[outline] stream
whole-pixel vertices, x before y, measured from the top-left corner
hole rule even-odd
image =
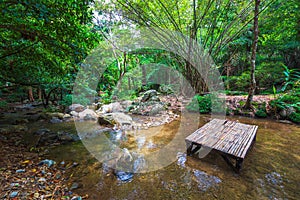
[[[133,158],[134,162],[133,172],[143,172],[141,173],[129,173],[112,170],[107,162],[102,163],[95,159],[97,152],[90,153],[91,149],[87,150],[87,140],[80,141],[50,148],[44,157],[54,160],[58,163],[63,162],[76,162],[80,164],[70,172],[70,181],[81,185],[76,189],[77,193],[89,195],[89,199],[273,199],[299,199],[300,193],[300,126],[280,123],[273,120],[248,118],[235,116],[226,118],[230,120],[237,120],[242,123],[253,124],[259,126],[255,145],[248,153],[245,159],[241,173],[237,174],[227,165],[223,158],[214,152],[210,152],[205,158],[200,159],[196,156],[186,156],[185,145],[172,146],[172,152],[161,158],[171,160],[158,169],[152,169],[150,161],[143,157],[159,150],[170,143],[179,134],[183,139],[201,126],[208,122],[210,115],[202,115],[190,114],[187,119],[176,120],[160,127],[153,127],[138,133],[129,131],[125,134],[121,131],[102,133],[111,143],[136,154]],[[74,122],[51,124],[37,121],[30,124],[31,132],[45,127],[53,131],[64,131],[76,134],[82,130],[89,132],[97,131],[92,128],[96,122],[83,122],[80,129],[76,128]],[[190,126],[191,121],[196,122],[198,127]],[[96,139],[90,140],[95,143]],[[160,154],[165,153],[161,150]],[[147,170],[143,171],[146,166]]]

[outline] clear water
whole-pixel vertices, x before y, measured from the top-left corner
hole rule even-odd
[[[300,193],[300,126],[279,123],[273,120],[254,119],[239,117],[228,117],[232,120],[238,120],[243,123],[259,125],[256,143],[245,159],[241,173],[237,176],[218,153],[212,152],[202,159],[185,155],[184,147],[178,147],[174,161],[164,168],[146,173],[139,173],[127,176],[125,181],[103,163],[98,162],[90,153],[81,142],[51,148],[47,158],[54,160],[58,163],[62,161],[69,162],[77,162],[81,164],[68,172],[70,176],[70,182],[77,182],[83,186],[76,190],[77,193],[89,195],[89,199],[240,199],[299,199]],[[144,154],[157,151],[171,141],[181,124],[176,121],[162,127],[151,128],[139,135],[122,135],[106,133],[106,136],[122,147]],[[74,123],[51,124],[36,122],[29,127],[33,131],[42,127],[57,131],[62,130],[76,133]],[[200,116],[200,120],[196,115],[185,121],[183,129],[183,137],[192,133],[197,127],[190,127],[188,123],[192,120],[199,120],[199,126],[206,124],[208,116]],[[144,165],[143,158],[135,162],[136,168]]]

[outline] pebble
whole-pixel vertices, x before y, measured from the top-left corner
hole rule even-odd
[[[71,187],[70,190],[73,190],[78,188],[79,186],[79,184],[75,182],[74,182]]]
[[[14,191],[12,192],[11,192],[9,197],[12,198],[14,198],[18,196],[18,191]]]
[[[34,193],[34,198],[39,198],[39,193]]]
[[[50,167],[55,164],[55,161],[46,159],[42,161],[38,164],[39,166],[42,165],[46,164],[49,168]]]
[[[25,169],[20,169],[16,170],[16,173],[24,173],[25,171]]]

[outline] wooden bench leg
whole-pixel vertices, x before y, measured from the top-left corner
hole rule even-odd
[[[189,156],[197,152],[201,147],[201,145],[196,144],[192,142],[191,144],[187,145],[188,146],[187,149],[187,155]],[[195,148],[194,146],[195,144]]]
[[[187,143],[187,155],[190,156],[192,151],[193,145],[193,143],[192,143],[188,145]]]
[[[228,165],[237,173],[239,173],[242,167],[243,161],[243,159],[241,158],[234,158],[235,160],[235,164],[233,163],[232,162],[228,157],[226,154],[221,154],[221,155]]]

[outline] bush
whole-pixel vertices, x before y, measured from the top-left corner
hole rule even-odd
[[[188,111],[199,112],[203,114],[205,114],[209,113],[213,111],[215,113],[222,113],[223,111],[225,112],[224,102],[214,94],[209,94],[201,96],[199,95],[195,95],[190,103],[186,107]]]
[[[1,101],[0,102],[0,109],[4,109],[8,107],[8,105],[7,101],[3,100]]]
[[[77,103],[83,105],[87,105],[91,103],[90,101],[91,100],[86,97],[82,95],[74,96],[72,94],[68,94],[64,96],[62,101],[60,101],[60,104],[67,107],[68,106],[72,104],[73,103]]]
[[[188,111],[198,112],[203,113],[209,113],[211,110],[211,100],[210,95],[206,95],[202,96],[198,95],[195,95],[190,103],[186,107]]]
[[[261,109],[257,110],[257,112],[255,114],[256,117],[262,118],[266,118],[267,116],[267,114],[265,110]]]
[[[290,120],[296,123],[300,123],[300,113],[299,113],[294,112],[290,114],[289,117]]]

